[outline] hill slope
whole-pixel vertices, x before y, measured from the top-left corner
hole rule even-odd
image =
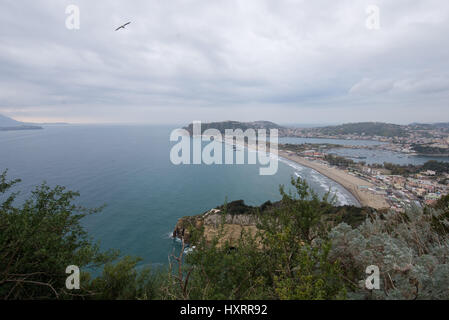
[[[359,123],[349,123],[336,126],[330,126],[311,129],[326,135],[340,135],[351,134],[371,136],[382,136],[386,137],[401,136],[405,136],[407,132],[404,126],[393,124],[377,122],[363,122]]]
[[[29,130],[42,129],[42,127],[31,124],[26,123],[14,120],[14,119],[4,116],[0,114],[0,131],[21,130]]]
[[[283,127],[275,123],[267,121],[242,122],[235,121],[222,121],[224,122],[219,122],[201,123],[201,128],[203,132],[208,129],[215,129],[219,130],[223,135],[226,129],[241,129],[244,131],[248,129],[256,129],[254,130],[261,129],[282,129]],[[184,128],[192,135],[193,131],[193,123]]]
[[[9,127],[25,125],[25,123],[17,121],[11,118],[4,116],[0,114],[0,127]]]

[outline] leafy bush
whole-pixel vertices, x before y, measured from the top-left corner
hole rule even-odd
[[[258,218],[257,233],[243,230],[237,244],[220,241],[225,231],[224,225],[220,226],[216,237],[211,242],[199,233],[195,249],[186,256],[183,245],[177,256],[172,254],[170,268],[158,272],[138,267],[139,258],[125,257],[117,261],[119,253],[115,251],[101,252],[98,244],[94,244],[80,224],[81,218],[99,211],[73,205],[73,200],[79,195],[58,186],[52,189],[44,183],[33,191],[30,198],[19,206],[15,206],[16,193],[10,191],[19,180],[8,181],[4,172],[0,177],[0,298],[11,299],[263,299],[449,299],[449,244],[448,197],[443,197],[434,208],[410,209],[406,213],[376,212],[366,209],[357,210],[350,207],[334,207],[328,193],[321,199],[299,178],[291,181],[295,191],[287,193],[280,187],[282,200],[274,204],[268,202],[259,207],[249,207],[239,200],[229,207],[234,215],[251,210]],[[73,264],[81,268],[81,290],[72,291],[65,289],[66,267]],[[380,268],[380,290],[370,291],[359,285],[366,279],[365,269],[372,264]],[[101,275],[93,279],[87,270],[94,267],[103,267]],[[222,214],[228,214],[226,204]]]
[[[220,234],[210,243],[203,238],[185,260],[184,269],[173,278],[172,287],[172,297],[188,299],[343,299],[346,291],[344,281],[339,277],[340,271],[338,262],[328,260],[330,244],[324,240],[315,241],[324,231],[320,216],[328,209],[327,196],[322,200],[312,192],[304,181],[291,179],[297,193],[285,193],[281,186],[282,205],[275,207],[267,213],[260,216],[259,232],[255,235],[243,232],[237,246],[227,244],[218,246]],[[179,256],[176,260],[178,266],[184,262]],[[183,295],[179,295],[178,287],[182,288]]]
[[[442,212],[431,209],[422,210],[415,208],[408,211],[404,214],[390,213],[367,220],[357,228],[353,228],[343,223],[332,229],[329,235],[332,245],[331,257],[339,260],[346,276],[356,282],[365,278],[364,269],[371,264],[379,267],[381,279],[380,284],[381,290],[368,291],[364,289],[356,289],[349,297],[354,298],[397,299],[449,299],[449,240],[446,233],[437,232],[435,221],[449,227],[449,220],[442,218]]]
[[[75,192],[67,191],[62,187],[51,188],[44,183],[33,191],[31,197],[18,207],[13,206],[18,193],[7,193],[19,180],[8,181],[5,172],[0,175],[0,194],[2,201],[0,207],[0,299],[46,299],[103,298],[107,299],[124,298],[134,299],[140,296],[153,297],[155,292],[149,289],[151,277],[148,271],[136,272],[135,267],[138,260],[127,257],[115,264],[111,264],[118,256],[118,251],[113,250],[101,252],[98,244],[94,244],[80,223],[81,219],[90,214],[97,213],[98,209],[91,210],[74,205],[73,201],[79,194]],[[80,290],[71,291],[66,289],[65,283],[67,276],[65,270],[68,265],[77,265],[81,270]],[[106,264],[102,276],[92,282],[88,269],[102,266]]]

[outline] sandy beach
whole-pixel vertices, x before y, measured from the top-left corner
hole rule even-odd
[[[289,153],[285,151],[279,150],[279,156],[315,170],[321,174],[333,180],[341,185],[351,193],[358,201],[363,206],[368,206],[377,209],[389,208],[389,206],[385,199],[382,195],[375,194],[367,190],[360,189],[359,186],[374,187],[372,183],[368,182],[357,177],[353,176],[342,170],[334,168],[318,163],[314,161],[310,161],[302,157]]]
[[[361,206],[371,207],[375,209],[380,209],[389,208],[390,206],[382,195],[376,194],[368,190],[368,188],[375,188],[375,186],[370,182],[361,179],[355,176],[348,174],[346,171],[335,168],[313,161],[308,160],[303,157],[294,154],[280,149],[278,149],[277,156],[284,158],[310,168],[338,183],[354,196]],[[244,143],[243,147],[250,149],[257,150],[257,147],[253,145],[248,145],[248,143]],[[226,139],[217,139],[223,143],[228,143],[233,144],[233,142],[226,141]]]

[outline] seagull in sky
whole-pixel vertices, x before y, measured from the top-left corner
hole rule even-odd
[[[131,23],[132,22],[128,22],[122,25],[116,29],[114,30],[117,31],[118,31],[118,30],[123,28],[124,30],[125,28],[125,27]]]

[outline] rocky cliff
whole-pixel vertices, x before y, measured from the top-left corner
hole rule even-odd
[[[234,214],[226,213],[221,209],[214,208],[202,214],[198,215],[180,218],[177,223],[173,232],[173,236],[182,239],[187,243],[193,242],[197,239],[196,236],[204,235],[207,242],[212,242],[215,237],[219,238],[219,244],[223,244],[227,242],[232,246],[241,238],[242,233],[248,233],[254,236],[257,231],[257,217],[253,214]]]
[[[281,202],[272,203],[268,201],[260,206],[256,207],[246,205],[241,199],[210,210],[199,215],[187,216],[179,219],[173,232],[173,237],[183,239],[185,243],[190,244],[195,243],[203,235],[207,242],[211,242],[217,237],[219,245],[229,242],[230,246],[235,246],[243,233],[252,235],[254,236],[258,230],[258,219],[264,214],[276,214],[276,210],[282,207]],[[330,227],[342,222],[344,222],[352,226],[357,226],[364,221],[367,216],[373,214],[376,210],[366,207],[360,208],[353,206],[338,206],[329,208],[322,218]]]

